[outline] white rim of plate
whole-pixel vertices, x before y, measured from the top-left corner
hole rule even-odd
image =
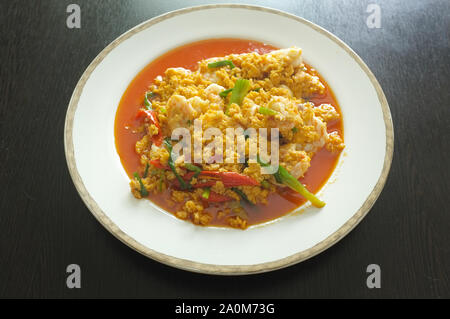
[[[66,115],[64,133],[65,154],[69,171],[74,184],[83,201],[94,216],[111,234],[128,246],[143,255],[156,261],[177,268],[194,272],[218,275],[238,275],[253,274],[271,271],[287,267],[301,262],[313,257],[329,248],[338,242],[360,223],[370,210],[379,196],[386,182],[393,156],[394,144],[394,133],[391,115],[387,100],[380,85],[374,75],[360,57],[347,45],[337,37],[321,27],[309,21],[294,15],[278,10],[260,6],[233,4],[218,4],[216,5],[204,5],[185,8],[169,12],[146,21],[127,31],[112,42],[98,54],[84,72],[77,84],[71,98]],[[252,265],[216,265],[196,262],[167,255],[151,249],[141,244],[125,233],[104,213],[86,189],[77,169],[74,153],[73,136],[73,122],[79,99],[86,83],[93,71],[114,48],[127,39],[147,28],[169,18],[191,12],[217,8],[236,8],[267,12],[289,18],[308,26],[332,40],[348,53],[367,75],[376,91],[382,109],[386,132],[386,150],[382,172],[375,186],[363,204],[349,220],[335,232],[319,243],[308,249],[278,260]]]

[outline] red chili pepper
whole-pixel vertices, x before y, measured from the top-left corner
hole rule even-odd
[[[183,176],[181,177],[186,181],[192,180],[190,179],[197,173],[195,172],[188,172]]]
[[[160,169],[168,170],[170,168],[168,167],[170,166],[161,164],[160,160],[150,160],[150,164],[154,166],[155,168]]]
[[[152,138],[153,143],[157,146],[161,146],[163,140],[162,133],[157,116],[156,112],[152,110],[148,110],[140,109],[137,114],[136,117],[138,119],[143,117],[148,118],[150,122],[156,126],[158,130],[158,134],[157,135],[153,135]]]
[[[225,187],[246,186],[258,186],[259,184],[257,181],[252,178],[251,177],[234,172],[228,172],[206,171],[202,171],[200,175],[203,176],[215,177],[221,180],[225,186]]]
[[[228,172],[206,171],[202,171],[199,176],[206,176],[215,178],[215,180],[205,181],[207,182],[201,182],[191,186],[195,188],[199,188],[208,187],[214,186],[217,181],[222,181],[225,187],[248,186],[257,186],[260,184],[255,180],[248,176],[233,172]],[[187,181],[191,179],[196,172],[189,172],[182,177],[182,178]],[[175,182],[175,186],[179,186],[176,180]]]
[[[158,134],[153,136],[152,135],[152,140],[155,145],[159,147],[160,146],[161,146],[163,139],[162,133],[160,129],[158,127]]]
[[[197,188],[202,188],[211,187],[215,185],[217,181],[215,180],[211,180],[211,181],[200,183],[198,183],[194,185],[192,185],[192,187]]]
[[[196,173],[197,172],[187,172],[183,177],[182,175],[183,180],[187,182],[189,182]],[[180,184],[178,180],[174,180],[173,183],[174,186],[176,187],[180,187]],[[192,185],[192,187],[196,188],[203,187],[201,186],[197,186],[197,183],[196,185]],[[212,183],[208,186],[212,186],[214,185],[216,181],[211,181]],[[202,186],[204,184],[203,182]]]
[[[218,194],[212,191],[211,191],[209,195],[208,199],[204,199],[203,197],[203,200],[205,200],[209,202],[224,202],[233,200],[233,198],[223,195]]]

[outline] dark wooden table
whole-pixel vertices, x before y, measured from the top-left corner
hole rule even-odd
[[[389,178],[383,192],[370,213],[356,229],[334,247],[304,263],[271,273],[240,277],[217,277],[176,270],[148,259],[131,250],[113,237],[94,219],[77,194],[67,170],[63,144],[63,129],[66,110],[72,92],[79,78],[92,59],[111,41],[132,27],[150,18],[174,9],[206,3],[206,1],[140,1],[110,0],[96,1],[74,0],[12,1],[2,0],[0,4],[0,232],[0,297],[90,297],[249,298],[360,297],[365,298],[450,297],[450,175],[449,171],[450,141],[450,26],[449,22],[450,6],[449,0],[409,1],[331,1],[246,1],[269,6],[290,12],[312,21],[334,33],[353,48],[369,66],[381,83],[390,105],[395,129],[395,154]],[[66,286],[66,266],[73,263],[80,264],[82,272],[82,288],[69,290]],[[368,289],[366,285],[366,267],[370,264],[380,264],[382,275],[382,289]],[[66,8],[72,2],[81,6],[81,29],[66,28]],[[381,28],[368,29],[366,9],[369,3],[379,3],[381,10]]]

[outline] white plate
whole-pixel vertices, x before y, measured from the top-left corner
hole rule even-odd
[[[75,89],[68,108],[65,126],[65,151],[70,174],[81,197],[95,217],[116,237],[135,250],[153,259],[172,266],[192,271],[216,274],[247,274],[274,270],[308,259],[333,245],[358,224],[371,208],[384,186],[391,163],[393,150],[393,128],[388,104],[379,84],[364,62],[338,38],[316,25],[301,18],[279,11],[261,7],[238,5],[209,5],[174,11],[145,22],[128,31],[110,44],[100,53],[85,71]],[[128,184],[129,180],[122,166],[114,145],[114,119],[119,100],[130,82],[142,68],[154,59],[171,49],[196,40],[222,37],[231,37],[256,40],[282,47],[298,46],[302,48],[305,60],[320,72],[334,91],[343,113],[346,148],[331,179],[319,193],[327,204],[322,210],[304,206],[302,214],[290,214],[273,222],[243,230],[208,227],[199,227],[178,219],[145,200],[138,201],[131,195]]]

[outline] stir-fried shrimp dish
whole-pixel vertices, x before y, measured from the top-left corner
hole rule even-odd
[[[330,176],[344,145],[341,112],[330,88],[317,71],[303,61],[301,48],[295,47],[280,49],[259,47],[254,44],[241,53],[234,53],[208,57],[180,66],[172,55],[170,62],[174,66],[163,69],[162,61],[153,65],[153,75],[144,91],[134,90],[136,104],[131,117],[116,116],[116,143],[123,163],[130,176],[130,192],[138,199],[147,198],[177,217],[202,226],[227,226],[240,229],[283,216],[306,202],[318,209],[317,214],[326,203],[317,192]],[[118,108],[128,108],[126,95]],[[129,148],[121,152],[124,144]],[[178,52],[187,52],[188,47]]]

